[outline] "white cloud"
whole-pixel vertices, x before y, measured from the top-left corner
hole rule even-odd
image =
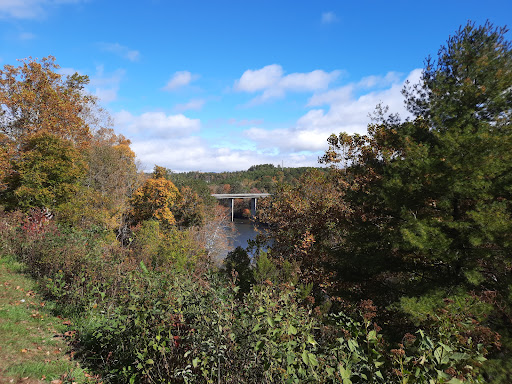
[[[249,70],[245,71],[239,80],[235,82],[235,90],[246,92],[254,92],[264,90],[272,87],[276,85],[282,77],[283,73],[282,67],[276,64],[272,64],[264,67],[258,70]]]
[[[133,62],[138,60],[140,56],[140,52],[136,50],[132,50],[125,46],[121,45],[118,43],[98,43],[99,47],[104,51],[110,52],[115,54],[121,57],[129,60]]]
[[[170,140],[133,140],[132,147],[142,164],[143,169],[149,171],[156,165],[163,166],[177,172],[194,170],[203,171],[212,171],[216,172],[227,171],[247,170],[252,165],[268,163],[277,165],[284,161],[284,166],[316,166],[316,158],[302,154],[287,155],[285,159],[279,153],[266,153],[248,150],[238,150],[225,147],[217,148],[213,147],[199,137],[187,137]]]
[[[273,64],[257,70],[248,70],[244,72],[239,80],[235,81],[234,88],[236,91],[252,93],[256,92],[263,91],[261,95],[255,99],[253,99],[253,103],[262,102],[274,98],[283,97],[287,91],[298,92],[309,92],[327,89],[330,83],[334,81],[340,74],[340,71],[333,71],[329,73],[321,70],[316,70],[306,73],[293,73],[285,76],[281,65]]]
[[[193,99],[188,102],[182,104],[178,104],[173,108],[177,111],[183,112],[189,110],[201,110],[205,103],[205,100],[201,99]]]
[[[322,24],[330,24],[338,21],[338,19],[335,13],[333,12],[323,12],[322,15],[321,20]]]
[[[395,83],[399,82],[402,77],[402,74],[395,72],[391,71],[384,76],[376,76],[374,75],[365,77],[358,82],[357,86],[361,88],[368,88],[383,87],[391,85]]]
[[[285,154],[285,157],[273,149],[265,150],[231,148],[226,144],[215,146],[212,141],[203,139],[199,135],[201,124],[199,120],[189,118],[181,114],[175,115],[168,115],[162,112],[148,112],[137,116],[127,111],[122,111],[114,115],[116,131],[125,135],[132,141],[132,147],[141,163],[143,170],[152,170],[155,164],[177,171],[201,170],[206,171],[231,171],[248,169],[252,165],[265,163],[280,164],[284,160],[286,166],[298,166],[315,165],[317,158],[298,153]]]
[[[398,113],[403,117],[409,116],[405,108],[401,91],[404,85],[404,81],[400,81],[396,74],[392,73],[380,78],[375,76],[371,82],[365,79],[356,84],[352,84],[322,93],[313,95],[307,105],[312,106],[328,105],[328,109],[312,109],[298,119],[294,126],[290,128],[267,130],[260,128],[252,128],[245,131],[245,136],[258,144],[262,148],[274,147],[281,151],[295,152],[306,151],[315,152],[327,149],[326,139],[333,133],[337,134],[341,132],[365,134],[370,120],[368,115],[374,111],[377,104],[382,103],[388,106],[391,112]],[[389,81],[393,82],[387,88],[366,93],[359,96],[355,95],[356,91],[367,86],[371,83],[376,85],[383,84]],[[418,69],[411,72],[407,78],[412,83],[418,83],[422,71]]]
[[[407,116],[401,93],[404,78],[391,73],[383,76],[369,77],[333,90],[319,91],[310,98],[307,111],[292,126],[275,129],[266,129],[262,120],[250,120],[230,119],[218,123],[232,126],[243,126],[247,128],[239,135],[233,127],[228,134],[218,129],[208,131],[208,140],[201,137],[201,121],[189,118],[182,114],[171,115],[160,112],[149,112],[139,115],[124,111],[115,115],[116,129],[132,140],[132,147],[137,154],[145,170],[150,170],[157,164],[175,171],[201,170],[206,171],[231,171],[247,169],[252,165],[265,163],[280,164],[287,166],[318,166],[317,160],[328,147],[326,140],[332,132],[336,134],[343,132],[364,134],[370,121],[368,116],[379,102],[389,106],[391,112],[399,112],[403,117]],[[407,76],[413,84],[419,81],[421,70],[415,70]],[[368,89],[373,84],[374,88]]]
[[[109,103],[117,99],[117,94],[119,90],[120,84],[126,72],[126,71],[122,69],[118,69],[113,72],[107,75],[104,70],[104,65],[96,66],[96,73],[90,77],[90,82],[87,88],[104,103]]]
[[[178,71],[172,76],[163,89],[167,91],[171,91],[184,86],[189,85],[192,81],[196,80],[199,76],[191,73],[192,72],[186,71]]]
[[[199,119],[190,119],[182,114],[172,115],[167,115],[162,112],[147,112],[137,116],[132,115],[130,112],[122,111],[114,115],[115,125],[125,134],[130,137],[134,136],[145,137],[153,137],[159,139],[165,139],[182,137],[193,132],[199,131],[201,125]]]
[[[61,4],[70,4],[82,2],[84,0],[0,0],[0,18],[7,19],[5,18],[28,19],[38,19],[46,16],[48,9],[53,6],[57,6]]]

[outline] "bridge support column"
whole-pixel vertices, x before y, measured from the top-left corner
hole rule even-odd
[[[235,221],[234,220],[234,200],[236,199],[232,198],[230,199],[231,201],[231,222]]]
[[[256,216],[257,204],[257,198],[252,198],[251,201],[250,206],[251,214],[254,218]]]

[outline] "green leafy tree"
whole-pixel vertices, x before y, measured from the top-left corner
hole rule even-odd
[[[39,136],[32,137],[22,148],[22,158],[14,163],[14,173],[10,181],[6,195],[10,206],[27,209],[39,207],[44,207],[53,209],[69,200],[78,190],[79,182],[86,172],[86,163],[80,153],[70,142],[49,134],[44,134]]]
[[[319,210],[319,216],[332,223],[336,238],[326,244],[314,231],[310,249],[300,258],[303,275],[314,276],[317,265],[303,262],[313,255],[324,253],[334,286],[325,278],[324,289],[352,301],[370,298],[381,308],[387,308],[380,315],[399,332],[415,325],[405,319],[404,313],[412,313],[411,302],[404,297],[420,297],[422,304],[430,308],[423,325],[435,327],[431,322],[436,308],[441,308],[444,299],[463,300],[472,297],[494,304],[482,326],[490,334],[498,330],[506,335],[511,326],[511,313],[512,176],[512,49],[504,28],[495,28],[489,23],[478,27],[470,23],[458,30],[440,50],[436,61],[428,59],[420,84],[405,87],[406,102],[414,118],[404,121],[380,107],[366,135],[332,135],[329,139],[329,148],[321,161],[332,166],[331,189],[341,191],[337,206],[332,212]],[[306,226],[315,219],[314,211],[303,209],[311,204],[309,195],[288,198],[286,190],[273,206],[289,201],[285,206],[296,207],[290,214],[284,209],[284,215],[300,215],[292,221]],[[276,226],[276,249],[282,249],[284,243],[290,250],[297,242],[280,235],[285,227]],[[475,305],[461,306],[461,318],[470,321],[476,310]],[[278,256],[297,258],[297,253],[278,252]],[[501,356],[501,366],[508,365]]]
[[[393,273],[405,275],[395,280],[383,275],[371,285],[382,287],[410,282],[420,292],[434,286],[484,286],[488,289],[505,287],[510,276],[505,272],[510,253],[512,226],[511,214],[512,136],[511,116],[512,96],[512,56],[510,43],[505,40],[505,30],[488,24],[477,28],[471,23],[458,31],[440,50],[437,62],[428,61],[420,84],[405,89],[406,100],[415,120],[402,122],[395,116],[386,117],[383,110],[369,127],[367,135],[332,135],[329,140],[330,148],[322,160],[332,164],[346,163],[344,182],[348,182],[344,201],[351,205],[351,224],[337,257],[344,266],[355,257],[368,263],[361,263],[361,273],[375,275]],[[395,293],[400,296],[404,290],[396,289]]]

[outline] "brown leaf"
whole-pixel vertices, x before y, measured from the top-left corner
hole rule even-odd
[[[75,335],[76,334],[76,330],[72,330],[74,331],[66,331],[64,334],[65,337],[71,337]]]

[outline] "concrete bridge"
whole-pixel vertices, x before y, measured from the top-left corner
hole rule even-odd
[[[239,194],[212,194],[212,196],[220,200],[225,199],[231,199],[231,222],[234,218],[234,199],[251,199],[251,215],[254,216],[256,215],[257,203],[257,199],[267,197],[272,194],[266,193],[243,193]]]

